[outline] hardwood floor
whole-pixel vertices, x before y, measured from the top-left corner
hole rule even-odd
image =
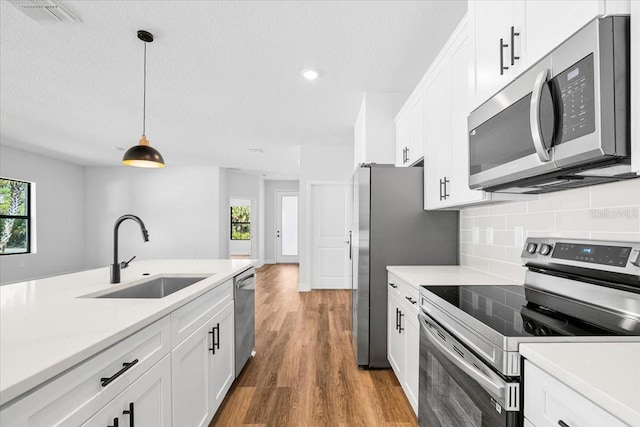
[[[293,264],[266,265],[257,271],[256,298],[256,355],[247,363],[209,426],[417,426],[417,420],[392,370],[358,370],[350,340],[350,311],[349,290],[320,290],[298,293],[298,266]]]

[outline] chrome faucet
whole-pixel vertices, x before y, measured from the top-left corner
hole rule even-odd
[[[111,276],[110,283],[120,283],[120,273],[121,269],[127,268],[129,264],[135,257],[133,257],[128,261],[119,263],[118,258],[118,232],[120,224],[127,219],[135,220],[141,228],[143,239],[146,243],[149,239],[148,232],[143,222],[138,216],[127,214],[118,218],[115,223],[114,228],[113,251],[114,257],[113,262],[110,266],[110,270]]]

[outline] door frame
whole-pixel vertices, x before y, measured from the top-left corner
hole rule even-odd
[[[313,257],[314,254],[313,249],[312,227],[313,219],[312,204],[313,200],[312,193],[312,188],[315,186],[328,185],[343,185],[349,192],[350,181],[307,181],[306,188],[306,198],[305,202],[306,212],[306,243],[305,252],[306,250],[307,267],[305,273],[305,280],[308,287],[300,290],[310,291],[313,290],[312,283],[313,266],[314,262]],[[348,210],[346,213],[348,221],[346,225],[347,231],[348,231],[351,212],[350,214]],[[351,210],[351,205],[347,202],[346,208]],[[349,289],[352,283],[348,283],[349,287],[344,289]]]
[[[276,233],[280,232],[279,227],[281,219],[281,203],[280,196],[283,195],[293,196],[294,195],[298,197],[298,256],[279,256],[281,249],[281,239],[278,237],[274,237],[274,255],[276,264],[283,263],[299,263],[300,249],[300,235],[299,231],[300,217],[300,192],[291,190],[274,190],[274,196],[275,200],[274,231]]]

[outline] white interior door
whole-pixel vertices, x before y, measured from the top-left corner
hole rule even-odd
[[[276,263],[298,263],[298,192],[293,192],[277,191],[276,194],[276,240]]]
[[[349,194],[349,185],[345,184],[319,184],[311,186],[311,225],[310,229],[311,251],[311,289],[350,289],[349,274],[350,263],[349,256],[348,228],[350,211]]]

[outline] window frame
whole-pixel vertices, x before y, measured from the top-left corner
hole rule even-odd
[[[31,242],[32,238],[32,202],[31,198],[32,190],[32,183],[30,182],[4,177],[0,177],[0,179],[7,181],[20,182],[18,183],[26,184],[25,199],[26,206],[25,211],[26,215],[7,215],[0,213],[0,219],[22,219],[26,220],[26,251],[22,252],[15,252],[7,253],[0,251],[0,256],[32,254],[32,246]]]
[[[251,241],[251,221],[233,221],[233,211],[234,207],[244,207],[249,208],[249,215],[251,216],[251,206],[230,206],[230,234],[229,236],[231,241]],[[234,238],[233,235],[234,225],[238,224],[247,225],[249,229],[249,238],[245,239]]]

